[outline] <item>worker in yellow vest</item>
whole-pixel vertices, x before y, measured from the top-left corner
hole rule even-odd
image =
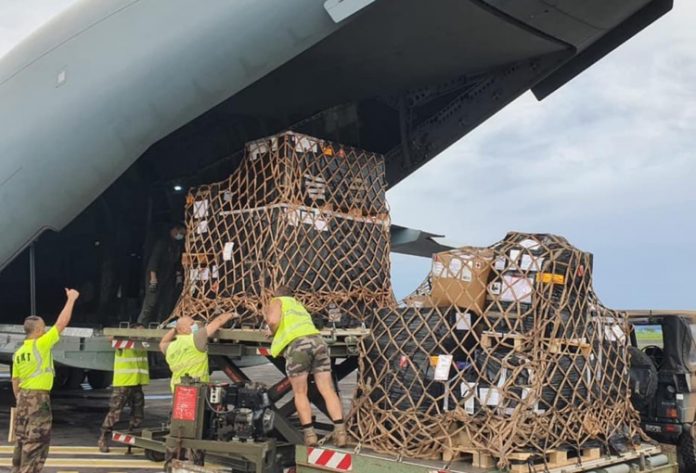
[[[12,386],[16,401],[16,418],[15,423],[16,441],[12,461],[12,473],[37,473],[41,471],[48,454],[51,437],[52,416],[50,398],[50,392],[53,386],[54,374],[52,347],[59,341],[60,335],[70,322],[75,302],[80,294],[74,289],[65,289],[67,301],[53,327],[46,331],[46,325],[42,318],[34,315],[26,318],[24,322],[25,340],[20,348],[13,354],[12,375]]]
[[[173,393],[176,385],[180,383],[182,378],[186,376],[197,378],[202,382],[209,382],[209,366],[207,349],[208,339],[237,314],[225,313],[218,316],[202,328],[191,317],[185,316],[178,319],[174,327],[161,339],[159,347],[165,358],[172,373],[170,385]],[[202,450],[186,449],[185,453],[179,450],[179,454],[185,456],[196,465],[203,465],[204,455]],[[171,462],[177,450],[168,447],[165,453],[165,471],[169,471]],[[183,459],[180,455],[179,459]]]
[[[302,427],[305,446],[315,446],[319,440],[313,426],[311,407],[308,395],[308,376],[312,373],[316,385],[323,398],[334,425],[333,439],[336,446],[343,447],[347,442],[347,435],[343,419],[342,405],[334,387],[331,370],[331,362],[327,344],[314,325],[311,316],[304,306],[294,297],[291,290],[286,286],[281,286],[274,293],[274,297],[263,311],[268,328],[268,335],[273,337],[270,351],[273,357],[283,356],[286,360],[286,369],[294,394],[294,401]]]
[[[113,389],[109,404],[109,410],[102,424],[98,445],[100,452],[105,453],[109,452],[108,442],[114,426],[119,420],[125,405],[130,404],[130,413],[129,430],[133,431],[139,428],[144,418],[144,395],[142,387],[149,384],[149,365],[146,349],[133,347],[129,348],[115,349],[114,362]],[[134,328],[145,328],[140,323]]]
[[[172,391],[185,375],[205,382],[209,381],[209,367],[207,349],[208,338],[236,315],[232,313],[223,313],[201,328],[189,315],[178,319],[175,326],[162,338],[159,346],[161,351],[165,356],[168,365],[172,373],[171,383],[170,384]]]

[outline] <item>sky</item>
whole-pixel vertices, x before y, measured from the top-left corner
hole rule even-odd
[[[674,10],[540,103],[528,92],[387,193],[395,223],[442,234],[456,244],[488,246],[501,239],[510,230],[561,234],[580,249],[594,253],[594,287],[605,305],[615,308],[696,309],[696,269],[696,184],[696,161],[693,157],[696,146],[696,27],[696,1],[677,0]],[[75,0],[0,0],[0,57],[45,22]],[[429,259],[394,255],[392,269],[395,292],[400,297],[410,292],[428,275]]]

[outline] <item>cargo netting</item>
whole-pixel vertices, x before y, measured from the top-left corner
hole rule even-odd
[[[489,455],[499,467],[509,467],[511,460],[545,454],[554,450],[578,451],[596,447],[618,452],[630,447],[640,434],[638,417],[630,402],[628,359],[628,322],[626,314],[604,308],[592,289],[592,255],[574,248],[564,239],[554,235],[510,233],[500,242],[488,248],[467,247],[435,255],[429,278],[397,308],[378,309],[369,320],[373,336],[361,341],[358,385],[348,427],[359,445],[392,454],[418,458],[454,458],[474,452]]]
[[[255,325],[262,323],[261,308],[273,289],[283,285],[289,286],[313,314],[328,324],[343,327],[359,325],[367,314],[378,308],[395,305],[390,283],[390,218],[385,196],[384,160],[381,155],[290,132],[247,143],[242,163],[226,181],[192,189],[187,197],[186,210],[187,233],[183,263],[186,276],[183,291],[171,318],[187,315],[207,319],[223,311],[237,311],[242,317],[238,322]]]

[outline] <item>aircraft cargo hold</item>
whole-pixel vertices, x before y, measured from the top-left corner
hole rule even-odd
[[[334,326],[347,327],[362,324],[365,314],[394,303],[389,277],[390,221],[385,195],[384,160],[381,155],[295,133],[288,132],[246,144],[243,162],[226,181],[192,189],[187,200],[186,211],[187,237],[183,263],[186,274],[184,289],[173,316],[192,315],[207,318],[221,310],[234,310],[242,315],[241,323],[259,325],[263,320],[260,313],[262,302],[270,296],[270,290],[281,285],[288,285],[312,313]]]
[[[509,233],[502,241],[485,249],[469,247],[434,255],[431,276],[402,307],[380,309],[368,320],[373,336],[362,341],[357,394],[348,425],[362,446],[381,452],[425,459],[437,457],[458,458],[471,454],[482,468],[487,462],[521,471],[538,465],[560,466],[594,458],[604,451],[624,451],[641,438],[638,419],[630,401],[628,359],[627,320],[625,314],[603,308],[592,288],[592,256],[573,247],[564,239],[554,235]]]

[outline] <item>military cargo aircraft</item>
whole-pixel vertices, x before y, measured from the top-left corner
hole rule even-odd
[[[0,277],[1,323],[16,324],[32,309],[49,315],[60,307],[64,283],[77,287],[83,295],[76,323],[86,327],[114,324],[136,308],[143,281],[143,263],[157,223],[180,218],[187,187],[226,178],[238,165],[244,143],[286,128],[385,154],[388,186],[392,187],[529,89],[542,100],[671,9],[672,0],[246,0],[80,1],[49,22],[0,59]],[[395,250],[422,255],[437,247],[431,234],[395,227]],[[59,356],[58,362],[95,369],[84,360]]]

